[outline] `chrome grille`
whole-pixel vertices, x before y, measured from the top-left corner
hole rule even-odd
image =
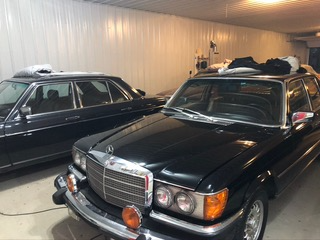
[[[87,161],[87,177],[90,185],[93,190],[102,198],[109,203],[120,207],[124,207],[128,205],[135,205],[143,214],[145,209],[149,194],[146,194],[146,180],[145,175],[137,175],[131,174],[110,168],[108,164],[106,168],[100,163],[88,158]]]
[[[103,183],[103,179],[104,167],[99,164],[92,161],[88,159],[87,162],[87,176],[89,183],[91,187],[100,197],[104,198]]]

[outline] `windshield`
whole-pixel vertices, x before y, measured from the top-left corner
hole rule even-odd
[[[282,86],[281,82],[261,80],[235,79],[193,79],[185,83],[182,87],[167,104],[165,111],[169,111],[175,114],[183,114],[187,117],[198,119],[202,116],[213,121],[216,119],[221,119],[267,125],[281,125],[282,95]]]
[[[10,112],[18,100],[29,85],[27,84],[22,83],[6,82],[1,82],[0,85],[0,119],[4,119]]]

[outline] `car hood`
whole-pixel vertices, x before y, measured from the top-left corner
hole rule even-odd
[[[90,149],[92,150],[105,153],[108,145],[112,145],[114,150],[113,155],[137,164],[152,171],[155,179],[161,180],[192,189],[195,189],[202,180],[209,174],[222,166],[232,159],[264,139],[271,134],[266,134],[263,127],[243,125],[232,123],[222,123],[217,124],[195,121],[167,116],[161,113],[146,117],[142,120],[123,128],[95,136],[95,141],[100,136],[100,140]]]

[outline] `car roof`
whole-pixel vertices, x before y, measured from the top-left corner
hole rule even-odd
[[[201,78],[201,79],[206,78],[212,78],[210,79],[217,78],[225,78],[232,79],[241,78],[265,80],[274,80],[282,82],[292,79],[301,77],[312,76],[317,77],[313,74],[309,73],[296,73],[281,75],[272,75],[257,73],[259,74],[241,73],[234,74],[220,75],[219,73],[213,72],[199,72],[199,73],[195,75],[192,79],[196,79]]]
[[[9,79],[6,79],[6,81],[12,81],[31,84],[31,83],[52,80],[56,81],[77,78],[75,79],[84,78],[89,79],[93,77],[95,78],[100,77],[106,78],[120,79],[119,77],[103,74],[105,73],[97,72],[84,72],[76,71],[72,72],[56,71],[53,70],[51,65],[49,64],[43,64],[41,65],[35,65],[24,68],[15,73],[13,77]]]
[[[12,81],[24,83],[28,83],[30,84],[36,82],[40,82],[52,80],[56,81],[60,80],[71,79],[79,79],[83,78],[87,79],[94,78],[105,78],[120,79],[119,77],[103,74],[105,73],[93,72],[55,72],[51,73],[38,75],[33,75],[15,76],[9,79],[6,79],[6,81]]]
[[[124,81],[120,77],[109,75],[99,72],[65,72],[61,71],[59,72],[53,71],[50,65],[46,64],[47,65],[36,65],[25,68],[17,72],[12,78],[4,80],[4,82],[13,82],[26,84],[30,85],[34,83],[36,84],[49,83],[49,84],[58,82],[62,82],[72,80],[80,80],[82,79],[87,81],[94,80],[104,80],[108,79],[114,82],[119,85],[134,98],[139,98],[143,95]]]

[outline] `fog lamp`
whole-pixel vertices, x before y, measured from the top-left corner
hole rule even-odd
[[[76,179],[74,174],[69,174],[67,177],[67,185],[68,189],[71,193],[75,193],[78,192],[77,183]]]
[[[205,196],[204,201],[204,219],[207,220],[212,220],[217,218],[221,216],[223,212],[227,202],[228,196],[228,189],[223,189],[223,190],[213,195],[211,195]]]
[[[122,218],[125,224],[128,228],[134,229],[138,229],[141,225],[142,219],[142,215],[140,211],[134,206],[127,206],[123,209],[122,214]]]

